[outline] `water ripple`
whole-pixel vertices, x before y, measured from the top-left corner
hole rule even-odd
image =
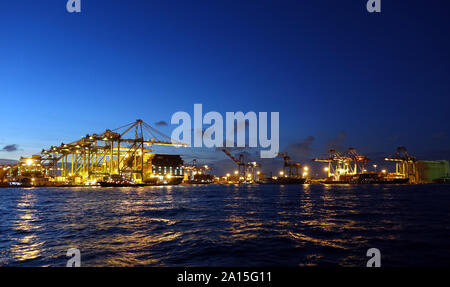
[[[356,186],[342,185],[266,186],[206,185],[201,186],[148,187],[144,188],[64,188],[0,189],[0,266],[65,266],[67,249],[74,247],[81,250],[82,266],[325,266],[365,266],[367,249],[374,247],[381,249],[384,266],[400,266],[404,265],[421,266],[425,265],[450,266],[450,215],[447,210],[450,203],[449,186]]]

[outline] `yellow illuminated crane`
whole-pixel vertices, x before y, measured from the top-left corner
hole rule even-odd
[[[367,157],[358,153],[355,148],[349,148],[345,154],[341,154],[334,149],[330,150],[327,158],[317,158],[313,161],[320,162],[325,162],[329,165],[324,169],[327,173],[329,178],[335,178],[333,179],[338,180],[342,177],[355,175],[366,172],[365,166],[369,160]]]
[[[319,162],[324,162],[328,163],[328,168],[327,166],[326,170],[328,174],[328,177],[332,177],[339,181],[340,176],[343,176],[354,173],[350,164],[352,162],[352,158],[348,156],[339,154],[335,149],[330,149],[329,153],[327,158],[315,158],[314,161]]]
[[[42,158],[41,162],[46,169],[46,174],[61,181],[73,181],[81,183],[93,180],[98,180],[113,175],[125,176],[138,182],[143,182],[151,175],[152,171],[151,159],[153,155],[150,148],[154,145],[173,146],[186,146],[181,143],[171,142],[169,137],[163,134],[141,120],[137,120],[127,125],[111,130],[107,130],[100,134],[87,135],[79,140],[67,144],[63,143],[59,146],[52,146],[50,149],[41,151]],[[158,136],[165,139],[161,141]]]
[[[369,160],[366,156],[358,154],[358,153],[355,148],[352,148],[352,147],[348,149],[347,154],[352,160],[354,164],[352,172],[352,174],[363,173],[367,172],[366,171],[365,166],[366,168],[366,165]]]
[[[416,166],[417,158],[409,155],[406,148],[402,146],[398,147],[395,155],[385,158],[386,161],[390,161],[395,162],[396,170],[395,175],[401,178],[409,178],[410,183],[416,183]]]

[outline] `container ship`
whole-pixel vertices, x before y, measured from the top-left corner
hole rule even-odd
[[[396,175],[381,173],[372,172],[370,173],[365,173],[350,175],[342,175],[337,178],[335,177],[330,177],[320,180],[315,181],[319,183],[330,184],[405,184],[409,183],[409,178],[400,177]]]
[[[281,177],[274,179],[275,178],[271,178],[263,179],[256,182],[259,184],[264,184],[283,185],[303,184],[307,181],[306,180],[305,178],[283,177]]]
[[[317,162],[325,162],[329,165],[324,168],[324,171],[328,173],[328,177],[322,180],[318,180],[315,182],[331,184],[417,184],[444,183],[449,181],[449,162],[445,160],[435,161],[427,161],[419,160],[415,157],[410,155],[405,147],[398,147],[394,155],[384,158],[384,160],[395,164],[395,172],[389,173],[386,169],[382,169],[380,173],[376,171],[378,165],[374,163],[373,168],[376,170],[372,172],[367,172],[366,165],[369,159],[363,155],[358,154],[354,148],[349,148],[347,152],[342,154],[333,149],[329,152],[328,157],[313,159]]]
[[[186,184],[210,184],[214,182],[215,178],[211,173],[212,172],[212,168],[210,166],[206,165],[202,165],[198,164],[197,159],[192,159],[194,160],[190,163],[186,164],[184,167],[184,181],[182,181]]]

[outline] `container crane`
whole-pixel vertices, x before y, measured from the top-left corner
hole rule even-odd
[[[292,177],[296,178],[301,177],[301,172],[298,172],[301,170],[302,166],[300,163],[292,163],[290,158],[287,153],[278,153],[279,156],[283,158],[284,161],[283,168],[284,175],[288,177]]]
[[[231,154],[227,149],[223,148],[222,151],[235,162],[238,166],[238,172],[239,180],[240,182],[242,178],[245,179],[247,174],[246,175],[247,170],[247,166],[244,162],[244,158],[243,154],[240,154],[238,159]]]
[[[319,162],[324,162],[328,163],[328,167],[326,169],[329,178],[333,177],[337,180],[339,180],[341,176],[345,176],[353,174],[353,170],[350,164],[352,162],[352,158],[346,155],[342,155],[334,149],[330,149],[329,153],[327,158],[316,158],[312,160]]]
[[[352,172],[354,174],[361,173],[365,173],[366,171],[365,166],[366,168],[366,165],[369,160],[366,156],[358,154],[358,153],[355,148],[350,147],[347,152],[347,154],[352,160],[354,164]]]
[[[208,173],[213,169],[210,166],[206,165],[198,165],[197,159],[193,159],[192,162],[184,165],[185,181],[187,183],[211,183],[215,177]]]
[[[402,146],[398,147],[395,155],[385,158],[386,161],[390,161],[395,162],[396,169],[395,174],[396,175],[403,178],[409,178],[410,183],[416,183],[416,166],[417,158],[409,155],[406,148]]]
[[[254,182],[258,181],[259,176],[261,172],[260,169],[261,169],[261,165],[260,164],[256,162],[252,162],[246,163],[244,161],[244,155],[240,154],[238,159],[230,153],[227,149],[223,148],[222,151],[235,162],[238,166],[238,170],[239,182],[244,181],[250,181]]]
[[[126,175],[138,182],[143,182],[146,176],[150,175],[152,171],[149,162],[151,159],[151,146],[155,145],[170,146],[187,146],[184,144],[172,141],[169,137],[158,131],[143,121],[139,119],[134,122],[112,130],[107,129],[106,131],[100,134],[88,134],[79,140],[67,144],[62,142],[60,146],[53,146],[49,149],[41,151],[42,161],[47,169],[47,175],[57,178],[64,181],[68,178],[76,178],[81,183],[113,175]]]

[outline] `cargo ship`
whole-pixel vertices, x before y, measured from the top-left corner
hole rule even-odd
[[[184,183],[189,184],[210,184],[214,182],[214,177],[213,175],[205,174],[195,174],[195,175],[184,181]]]
[[[151,180],[146,180],[145,182],[141,183],[136,182],[122,177],[112,177],[106,181],[102,181],[98,182],[98,185],[102,187],[137,187],[150,186],[173,185],[177,185],[181,184],[182,180],[182,178],[176,177],[156,177]]]
[[[146,166],[145,171],[136,181],[132,175],[133,174],[112,175],[97,183],[102,187],[132,187],[147,186],[170,185],[180,185],[183,179],[183,161],[179,155],[157,154],[153,154],[146,159]]]
[[[333,177],[330,177],[323,180],[319,180],[318,183],[331,184],[409,184],[409,178],[393,176],[389,174],[372,172],[370,173],[365,173],[350,175],[342,175],[337,179]]]
[[[306,180],[305,178],[301,178],[283,177],[279,177],[281,178],[272,179],[274,178],[269,178],[258,181],[256,182],[259,184],[263,184],[282,185],[289,185],[300,184],[304,184]]]
[[[409,178],[405,178],[391,177],[382,173],[367,173],[363,174],[359,174],[356,183],[361,184],[405,184],[409,183]]]

